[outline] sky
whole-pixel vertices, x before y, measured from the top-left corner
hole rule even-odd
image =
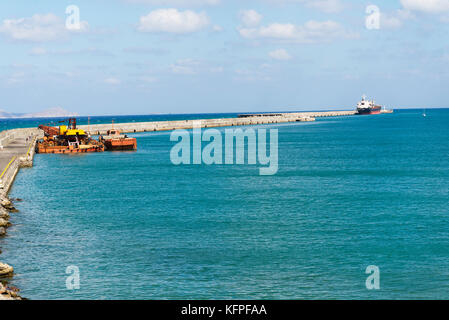
[[[449,0],[196,0],[35,0],[16,0],[0,2],[0,110],[17,113],[30,113],[58,107],[83,115],[114,115],[168,113],[209,113],[353,109],[363,94],[390,108],[421,108],[448,107],[446,92],[449,76]]]

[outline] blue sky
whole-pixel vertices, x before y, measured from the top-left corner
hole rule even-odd
[[[336,109],[352,109],[362,94],[377,98],[377,102],[392,107],[448,107],[446,96],[449,66],[449,0],[395,0],[373,1],[346,0],[128,0],[32,1],[18,0],[0,3],[0,38],[2,57],[0,64],[0,109],[10,112],[36,112],[57,106],[84,115],[121,114],[228,112]],[[66,26],[66,8],[76,4],[80,13],[80,30],[68,30]],[[379,29],[367,29],[367,5],[376,5],[380,10]]]

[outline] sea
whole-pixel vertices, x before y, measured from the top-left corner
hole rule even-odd
[[[77,155],[36,155],[34,167],[20,170],[9,197],[23,199],[15,204],[19,212],[12,215],[7,237],[0,239],[0,260],[14,266],[16,275],[8,283],[21,289],[21,295],[29,299],[345,299],[449,299],[449,109],[428,109],[424,118],[422,110],[409,109],[383,115],[318,118],[316,122],[262,125],[242,129],[278,129],[278,172],[274,175],[259,175],[260,166],[251,164],[215,165],[175,165],[169,156],[176,142],[170,140],[170,132],[135,133],[139,149],[135,152],[108,152]],[[216,115],[116,116],[115,122],[231,117],[235,114]],[[36,126],[44,120],[0,120],[0,129],[17,127]],[[111,117],[91,117],[90,123],[109,123]]]

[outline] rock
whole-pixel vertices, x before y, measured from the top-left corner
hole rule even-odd
[[[2,198],[0,204],[5,208],[12,205],[11,201],[10,200],[6,198]]]
[[[6,229],[4,227],[0,227],[0,237],[3,236],[7,235],[6,234]],[[1,249],[0,252],[1,254]]]
[[[8,265],[9,264],[1,263],[0,261],[0,276],[12,275],[13,271],[14,271],[13,267]]]
[[[3,208],[0,208],[0,218],[7,220],[11,217],[10,216],[8,212],[8,211]]]
[[[19,212],[12,204],[11,205],[3,206],[3,209],[4,207],[7,211],[12,212]]]
[[[8,287],[0,282],[0,300],[22,300],[22,299],[18,293],[20,291],[16,288],[12,287]]]
[[[15,201],[18,202],[23,202],[23,199],[19,198],[16,198]]]
[[[18,296],[17,292],[13,291],[14,290],[9,290],[9,295],[14,298],[18,297]]]
[[[12,224],[8,223],[10,222],[2,218],[0,218],[0,227],[5,227],[3,228],[8,227]]]
[[[3,208],[11,212],[18,212],[18,210],[14,207],[12,203],[9,199],[2,196],[0,199],[0,203]]]

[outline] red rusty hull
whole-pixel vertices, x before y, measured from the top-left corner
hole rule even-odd
[[[137,150],[137,140],[134,138],[124,138],[122,139],[112,139],[104,141],[104,144],[106,148],[106,150],[110,151],[129,150]]]
[[[36,153],[43,154],[62,154],[81,153],[102,152],[104,152],[104,146],[102,145],[93,145],[88,148],[75,148],[67,146],[48,146],[41,144],[37,144],[36,149]]]

